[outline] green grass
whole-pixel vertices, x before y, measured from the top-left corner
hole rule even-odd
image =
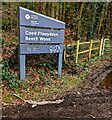
[[[8,93],[4,96],[3,100],[4,98],[5,103],[8,103],[12,101],[12,93]]]

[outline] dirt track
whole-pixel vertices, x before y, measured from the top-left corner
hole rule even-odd
[[[93,120],[102,119],[108,120],[109,119],[111,120],[112,114],[111,109],[112,111],[112,104],[111,106],[112,98],[112,90],[110,87],[112,86],[107,87],[107,86],[104,87],[100,86],[100,83],[110,71],[112,71],[112,66],[108,65],[105,65],[101,67],[94,70],[93,72],[91,68],[91,72],[87,78],[80,83],[78,87],[69,91],[68,91],[61,96],[60,96],[56,99],[64,99],[64,101],[60,104],[51,104],[39,106],[39,105],[33,108],[29,105],[27,104],[23,106],[22,105],[3,108],[3,118],[10,118],[17,119],[17,118],[21,120],[23,118],[30,119],[53,120],[62,120],[60,119],[67,120],[75,120],[80,119],[82,120],[87,119],[85,120],[89,119]]]

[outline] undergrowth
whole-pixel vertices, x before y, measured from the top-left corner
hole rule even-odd
[[[16,88],[17,88],[21,85],[20,84],[18,80],[18,74],[10,71],[9,65],[9,61],[8,60],[2,61],[2,67],[3,65],[2,72],[2,76],[3,82],[4,80],[11,89]]]
[[[27,68],[27,76],[25,81],[20,81],[19,78],[19,74],[18,76],[19,71],[14,72],[14,70],[11,70],[10,66],[9,65],[9,60],[6,60],[2,61],[2,74],[3,84],[6,86],[3,88],[3,92],[8,86],[10,89],[8,94],[2,96],[4,96],[3,102],[10,102],[7,100],[11,100],[7,97],[10,97],[12,101],[13,94],[11,93],[15,93],[22,97],[22,98],[26,99],[43,100],[41,99],[53,98],[58,95],[62,93],[62,92],[71,89],[69,88],[73,88],[78,85],[79,82],[85,78],[85,77],[88,73],[89,69],[89,65],[97,62],[98,58],[91,59],[91,61],[85,62],[83,62],[79,64],[63,64],[63,68],[62,77],[58,77],[56,68],[56,64],[55,60],[51,65],[50,62],[41,63],[39,67],[29,68]],[[6,101],[5,99],[6,97]]]

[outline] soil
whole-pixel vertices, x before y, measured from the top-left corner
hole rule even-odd
[[[107,84],[106,79],[106,77],[108,73],[110,77],[109,78],[111,82],[112,80],[112,68],[111,64],[106,64],[100,68],[95,66],[94,67],[90,69],[90,73],[89,74],[77,87],[68,91],[67,91],[60,96],[59,96],[55,99],[64,99],[63,103],[57,104],[38,105],[34,107],[31,106],[31,104],[27,104],[15,106],[11,106],[3,107],[2,114],[3,114],[2,119],[20,119],[20,120],[24,119],[28,120],[27,119],[33,120],[31,119],[39,120],[37,119],[46,120],[88,120],[86,119],[95,120],[102,119],[107,120],[111,120],[112,116],[112,104],[111,106],[112,98],[112,86],[110,81],[109,84]]]

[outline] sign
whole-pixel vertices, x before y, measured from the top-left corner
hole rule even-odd
[[[23,55],[26,54],[32,54],[45,53],[62,53],[63,51],[63,45],[31,45],[21,44],[20,47],[20,52],[21,56],[23,53]]]
[[[36,26],[40,27],[53,28],[59,28],[62,29],[60,28],[64,29],[65,27],[65,23],[63,22],[52,18],[41,14],[35,12],[22,7],[19,7],[19,17],[20,15],[19,25],[24,26]]]
[[[57,20],[47,16],[34,12],[22,7],[19,7],[19,14],[18,18],[19,28],[19,56],[20,74],[20,80],[25,80],[26,75],[25,72],[26,67],[25,66],[25,61],[26,55],[31,54],[49,53],[57,53],[59,54],[58,59],[58,74],[60,77],[62,70],[62,57],[64,45],[64,33],[65,23],[61,21]]]
[[[64,30],[54,30],[44,29],[32,28],[20,27],[20,43],[63,43],[64,41]]]

